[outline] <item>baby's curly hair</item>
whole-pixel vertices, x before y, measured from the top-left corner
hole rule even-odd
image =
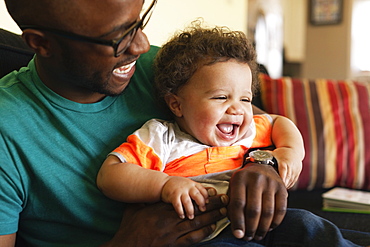
[[[192,23],[193,25],[171,38],[160,50],[157,55],[154,63],[156,88],[160,98],[162,99],[170,93],[176,94],[181,87],[186,84],[197,69],[205,65],[211,65],[218,62],[224,62],[233,59],[239,62],[248,64],[252,73],[252,92],[254,93],[258,85],[258,67],[256,61],[256,54],[253,46],[244,33],[239,31],[232,31],[226,27],[203,28],[199,20]]]

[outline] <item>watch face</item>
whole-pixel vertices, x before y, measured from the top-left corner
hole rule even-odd
[[[265,164],[269,163],[268,162],[273,160],[273,155],[271,153],[264,151],[258,150],[256,151],[251,151],[249,155],[252,161],[255,162],[259,162]]]

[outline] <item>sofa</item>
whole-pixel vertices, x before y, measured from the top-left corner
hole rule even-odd
[[[370,85],[353,81],[321,79],[308,79],[284,77],[277,79],[272,79],[265,73],[260,75],[260,91],[252,102],[264,111],[286,116],[296,123],[303,136],[306,150],[306,156],[303,162],[303,169],[299,180],[294,188],[289,191],[288,206],[290,207],[306,209],[331,221],[341,228],[370,232],[370,214],[343,213],[322,211],[322,193],[336,186],[364,190],[370,190]],[[25,45],[20,36],[0,28],[0,77],[27,64],[33,56],[33,52]]]
[[[341,228],[370,232],[370,214],[343,213],[322,211],[322,194],[334,187],[341,187],[369,191],[370,187],[370,84],[347,80],[315,79],[309,79],[285,77],[274,79],[265,74],[260,74],[260,89],[256,99],[256,104],[264,111],[285,116],[291,119],[297,126],[303,136],[306,154],[303,163],[303,168],[298,181],[293,189],[289,190],[288,206],[290,207],[306,209],[331,221]]]
[[[23,66],[26,66],[33,57],[34,53],[25,43],[19,35],[13,33],[3,29],[0,29],[0,78],[12,71],[18,69]]]

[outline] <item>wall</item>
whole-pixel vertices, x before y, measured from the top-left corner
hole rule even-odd
[[[192,21],[202,16],[207,24],[211,25],[216,25],[227,26],[232,29],[246,32],[247,28],[247,0],[166,0],[159,0],[155,11],[145,31],[149,38],[152,44],[160,45],[168,39],[176,30],[181,29]]]
[[[311,78],[345,79],[350,78],[351,40],[351,24],[352,0],[343,0],[343,15],[342,22],[337,25],[315,26],[310,24],[308,19],[307,22],[306,45],[306,50],[305,52],[306,56],[302,65],[302,77]]]
[[[158,0],[155,12],[145,30],[151,43],[156,45],[160,45],[167,40],[169,36],[173,34],[176,30],[181,29],[195,19],[199,17],[203,17],[205,22],[211,25],[218,25],[227,26],[233,29],[244,31],[247,31],[247,0],[173,0]],[[20,33],[19,29],[15,24],[7,12],[4,1],[0,1],[0,28],[8,29],[14,32]]]
[[[306,57],[305,51],[306,43],[306,36],[307,16],[308,8],[306,0],[282,0],[283,13],[284,21],[284,54],[286,62],[293,63],[300,63],[304,61]]]
[[[0,28],[12,31],[19,34],[21,33],[20,29],[18,27],[12,19],[8,13],[5,4],[5,2],[1,0],[0,3]]]

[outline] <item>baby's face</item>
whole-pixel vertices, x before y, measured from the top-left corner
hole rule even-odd
[[[197,70],[185,86],[179,90],[177,97],[179,102],[179,108],[176,114],[179,125],[186,132],[190,134],[201,142],[211,146],[229,146],[244,136],[253,118],[252,103],[252,94],[251,87],[252,77],[250,67],[245,63],[240,63],[235,60],[230,60],[225,62],[218,62],[212,65],[206,65]]]

